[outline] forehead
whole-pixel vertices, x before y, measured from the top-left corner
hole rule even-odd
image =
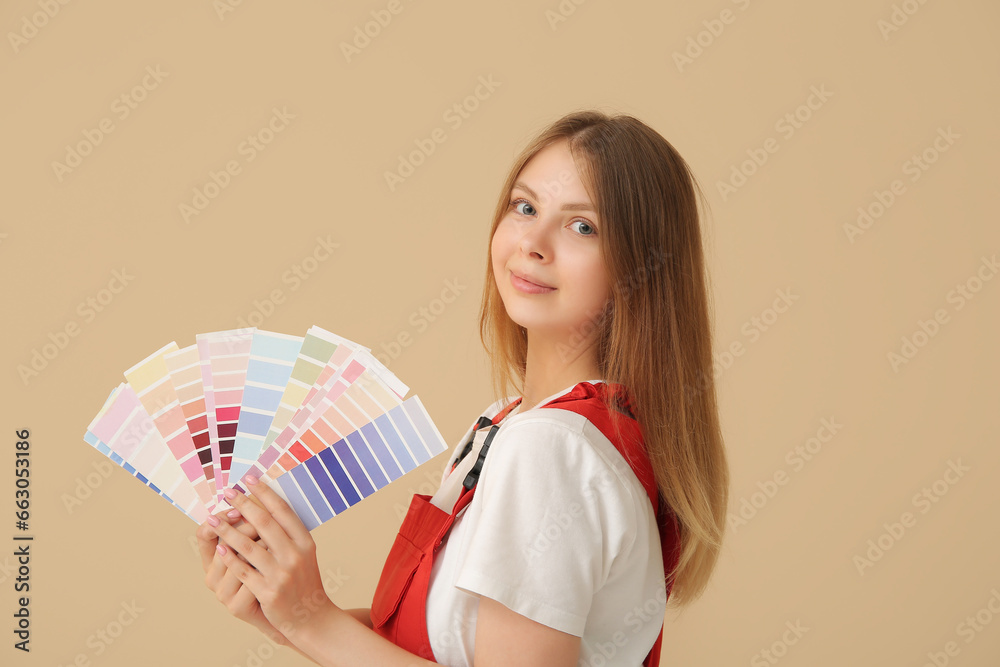
[[[565,203],[578,203],[591,204],[592,200],[582,180],[582,176],[572,155],[567,141],[563,140],[546,147],[537,153],[522,169],[515,181],[525,184],[534,191],[542,203],[551,202],[558,204]]]

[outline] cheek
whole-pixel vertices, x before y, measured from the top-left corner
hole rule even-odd
[[[493,237],[491,244],[491,254],[493,261],[494,270],[499,273],[503,271],[507,260],[510,254],[509,243],[502,224],[497,229]]]
[[[505,259],[502,255],[502,252],[496,235],[490,245],[492,246],[490,251],[492,262],[492,268],[495,281],[499,284],[502,280],[502,276]]]
[[[588,286],[589,305],[592,310],[599,310],[604,304],[610,294],[610,291],[605,278],[595,273],[590,274],[591,280]]]
[[[589,301],[598,304],[603,303],[610,294],[609,280],[604,265],[599,259],[587,258],[574,266],[574,283],[584,289]]]

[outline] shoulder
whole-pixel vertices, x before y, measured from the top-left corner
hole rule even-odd
[[[538,462],[561,463],[563,471],[568,466],[586,464],[588,473],[601,472],[601,478],[589,480],[597,485],[612,481],[630,492],[639,492],[637,498],[646,498],[645,493],[629,464],[615,446],[594,423],[581,414],[556,408],[542,408],[510,417],[497,433],[487,459],[486,466],[494,453],[501,453],[500,458],[525,457]]]
[[[535,595],[529,591],[545,591],[544,607],[561,607],[571,614],[551,626],[581,631],[593,596],[619,570],[645,557],[653,510],[636,476],[612,443],[586,417],[570,411],[544,408],[509,417],[497,432],[488,451],[472,501],[464,511],[470,532],[464,540],[464,570],[456,585],[504,601],[509,591],[520,591],[520,597]],[[548,624],[545,610],[527,616]],[[511,609],[521,609],[513,598]]]
[[[478,413],[477,413],[472,421],[473,424],[480,416],[484,416],[489,419],[493,419],[503,409],[518,397],[504,397],[491,403]]]
[[[579,413],[553,408],[543,408],[510,417],[497,432],[484,463],[480,481],[484,491],[505,494],[509,490],[538,500],[573,501],[595,508],[615,525],[624,525],[631,529],[644,518],[649,501],[641,484],[622,454],[592,422]]]

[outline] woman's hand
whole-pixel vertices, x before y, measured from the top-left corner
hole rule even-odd
[[[197,528],[196,534],[204,571],[206,586],[216,594],[216,598],[226,607],[233,616],[250,624],[258,629],[275,643],[281,645],[289,645],[288,639],[269,622],[261,610],[258,601],[254,596],[226,566],[217,550],[219,539],[218,534],[207,521]],[[248,538],[260,544],[258,533],[252,525],[244,521],[238,510],[233,509],[226,513],[220,512],[215,515],[220,521],[226,522]]]
[[[216,551],[226,568],[259,603],[259,608],[266,620],[289,640],[295,640],[291,635],[312,623],[319,623],[337,608],[325,593],[316,557],[316,545],[309,531],[284,500],[266,485],[249,475],[246,480],[260,505],[250,498],[231,489],[224,492],[228,500],[260,537],[258,542],[220,517],[212,516],[206,521],[220,539]],[[234,597],[234,603],[240,610],[246,599]],[[245,613],[253,613],[252,606]]]

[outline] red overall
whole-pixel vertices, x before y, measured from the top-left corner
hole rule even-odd
[[[484,443],[479,457],[450,515],[429,502],[431,495],[415,494],[385,563],[372,603],[371,617],[375,631],[406,650],[431,661],[435,660],[427,631],[426,603],[433,561],[458,514],[472,499],[481,466],[493,432]],[[630,414],[619,422],[623,441],[617,441],[603,398],[608,389],[605,383],[580,382],[571,391],[539,407],[566,409],[585,416],[611,441],[629,464],[646,490],[654,509],[660,534],[665,574],[669,573],[679,558],[679,532],[675,516],[668,510],[666,520],[661,520],[658,493],[637,421]],[[519,397],[490,421],[483,416],[473,430],[473,437],[478,427],[491,426],[495,434],[498,423],[521,401]],[[643,663],[645,667],[658,666],[662,639],[662,625],[660,633]],[[619,384],[612,386],[627,409],[629,399]],[[668,599],[673,582],[666,582],[666,595]]]

